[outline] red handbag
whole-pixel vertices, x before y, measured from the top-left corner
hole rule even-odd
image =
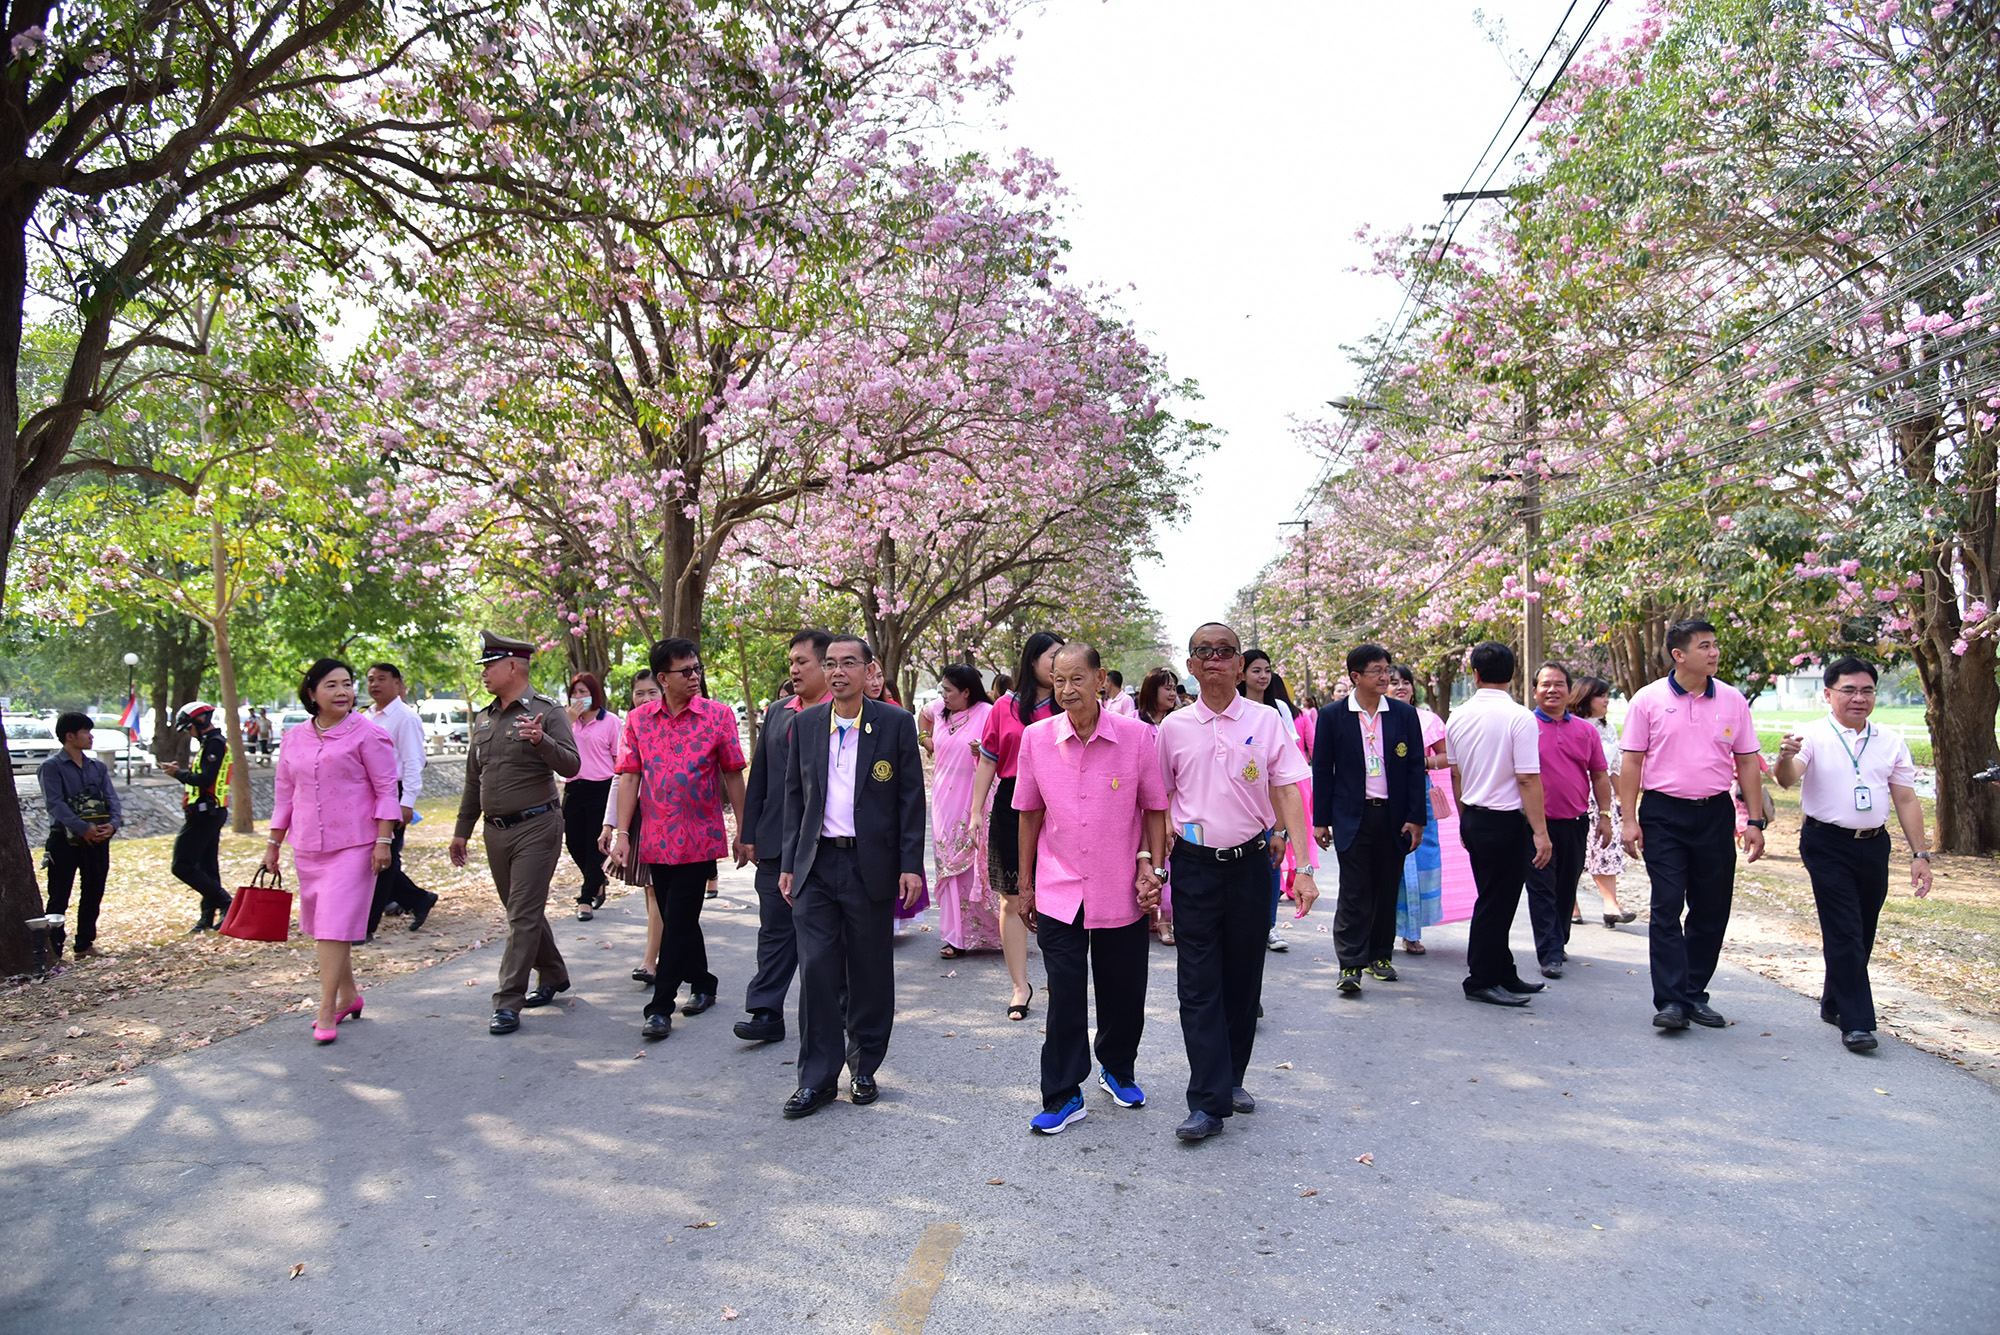
[[[260,867],[249,885],[238,888],[219,930],[222,935],[248,940],[282,942],[289,937],[293,895],[282,888],[282,875]]]

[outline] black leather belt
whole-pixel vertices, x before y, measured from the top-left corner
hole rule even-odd
[[[831,836],[821,835],[820,842],[836,848],[849,849],[855,848],[858,842],[855,836]]]
[[[489,816],[486,821],[489,827],[502,830],[512,828],[540,815],[557,809],[555,803],[546,803],[508,816]]]
[[[185,810],[192,813],[205,813],[211,811],[226,811],[227,807],[225,803],[199,800],[186,805]]]
[[[1268,836],[1261,834],[1249,841],[1229,848],[1214,848],[1182,840],[1175,843],[1173,852],[1175,856],[1185,853],[1200,860],[1224,863],[1240,861],[1254,854],[1263,854],[1271,842]]]
[[[1698,798],[1686,798],[1670,794],[1657,790],[1645,790],[1642,794],[1642,800],[1654,800],[1688,806],[1697,807],[1720,803],[1735,803],[1732,794],[1725,792]]]
[[[1872,838],[1886,834],[1886,825],[1862,829],[1846,827],[1807,816],[1803,819],[1805,827],[1821,830],[1837,836],[1859,840]]]
[[[1386,807],[1389,801],[1385,798],[1380,799],[1368,797],[1363,797],[1364,805]]]

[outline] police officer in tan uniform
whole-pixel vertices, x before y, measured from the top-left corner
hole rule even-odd
[[[520,1009],[547,1005],[571,983],[545,911],[565,832],[556,776],[573,777],[581,766],[571,724],[562,704],[533,690],[529,669],[534,645],[482,631],[480,663],[484,685],[495,698],[472,719],[464,788],[449,856],[454,866],[465,866],[468,839],[483,814],[488,864],[509,922],[489,1031],[497,1036],[518,1030]],[[528,992],[531,971],[539,976],[539,986]]]

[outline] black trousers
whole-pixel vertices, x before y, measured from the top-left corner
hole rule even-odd
[[[655,967],[655,994],[642,1013],[647,1016],[673,1014],[677,992],[684,981],[693,993],[715,994],[719,980],[710,972],[700,920],[706,882],[716,876],[716,862],[709,860],[685,864],[651,864],[652,890],[661,912],[663,927],[659,956]]]
[[[1364,801],[1359,827],[1350,846],[1338,851],[1339,889],[1333,931],[1338,963],[1344,968],[1359,968],[1391,957],[1407,842],[1399,830],[1391,824],[1387,801]]]
[[[774,856],[757,860],[755,883],[759,905],[759,922],[755,973],[746,991],[744,1007],[746,1011],[768,1010],[782,1015],[798,961],[798,952],[792,907],[779,891],[781,858]]]
[[[1546,823],[1552,847],[1551,861],[1544,867],[1528,866],[1525,889],[1538,960],[1543,967],[1560,967],[1567,958],[1566,948],[1569,941],[1579,879],[1584,865],[1589,819],[1587,815],[1570,818],[1550,818]]]
[[[884,1057],[893,1025],[895,1002],[893,943],[895,896],[871,899],[862,881],[856,852],[822,843],[803,886],[794,886],[793,914],[800,971],[800,1051],[796,1068],[799,1087],[824,1091],[836,1087],[843,1062],[853,1076],[873,1076]]]
[[[582,875],[582,884],[577,897],[577,903],[593,904],[608,883],[604,868],[605,856],[599,849],[598,844],[610,795],[615,779],[591,780],[572,779],[566,784],[563,796],[565,841],[568,853]]]
[[[201,901],[202,920],[207,923],[216,915],[227,912],[231,899],[222,886],[219,865],[219,837],[229,815],[226,806],[205,811],[187,810],[184,814],[184,827],[175,840],[170,871],[174,876],[197,891]]]
[[[1043,1109],[1057,1110],[1079,1094],[1090,1069],[1088,977],[1094,977],[1098,1021],[1094,1049],[1099,1064],[1124,1084],[1135,1084],[1134,1069],[1143,1030],[1148,974],[1150,923],[1144,915],[1124,927],[1086,928],[1081,906],[1073,923],[1040,916],[1037,935],[1048,981],[1048,1012],[1041,1058]]]
[[[1508,939],[1533,857],[1533,832],[1523,811],[1494,809],[1465,804],[1461,808],[1460,831],[1475,881],[1476,897],[1468,932],[1466,991],[1522,984]]]
[[[97,922],[108,876],[110,842],[72,844],[65,828],[51,829],[46,843],[48,890],[45,913],[49,915],[66,914],[73,885],[80,875],[81,885],[73,949],[82,950],[92,946],[97,932]]]
[[[1170,862],[1177,954],[1177,987],[1180,1016],[1190,1067],[1188,1108],[1225,1119],[1232,1114],[1231,1089],[1242,1085],[1254,1043],[1268,935],[1269,861],[1261,852],[1227,864],[1207,860],[1177,845]]]
[[[1695,801],[1648,790],[1641,798],[1638,814],[1643,840],[1642,851],[1650,883],[1649,955],[1656,1010],[1672,1002],[1685,1005],[1709,1001],[1708,985],[1717,966],[1731,909],[1736,862],[1734,804],[1728,792]]]
[[[407,826],[399,820],[394,831],[390,866],[377,875],[367,926],[368,934],[372,936],[376,931],[388,905],[399,904],[407,911],[413,911],[427,899],[434,900],[434,896],[418,887],[403,869],[402,858]]]
[[[1859,840],[1808,823],[1801,835],[1800,856],[1810,876],[1822,934],[1825,972],[1821,1014],[1846,1032],[1875,1030],[1878,1026],[1867,969],[1887,891],[1892,839],[1885,833]],[[79,919],[79,942],[84,927]]]

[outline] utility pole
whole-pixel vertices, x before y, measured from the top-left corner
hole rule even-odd
[[[1302,597],[1303,609],[1301,621],[1306,630],[1302,637],[1309,645],[1313,618],[1311,602],[1312,597],[1310,585],[1310,518],[1290,521],[1281,521],[1280,526],[1298,526],[1302,528],[1301,547],[1303,566]],[[1308,694],[1313,690],[1310,660],[1310,647],[1303,662],[1304,680],[1304,689]]]

